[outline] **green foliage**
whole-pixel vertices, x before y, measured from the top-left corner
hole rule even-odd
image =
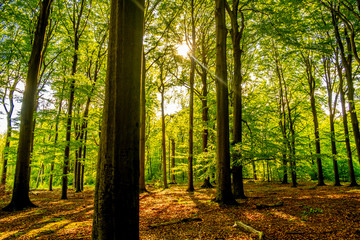
[[[242,101],[242,142],[231,146],[231,165],[244,165],[244,176],[252,179],[256,173],[258,179],[280,181],[286,169],[290,173],[290,163],[296,163],[297,177],[301,180],[313,180],[317,179],[316,157],[322,157],[325,180],[334,180],[329,124],[328,99],[324,78],[323,59],[330,59],[331,77],[334,81],[333,100],[335,96],[339,78],[336,68],[334,51],[337,47],[329,10],[324,1],[239,1],[239,10],[244,18],[238,18],[238,24],[245,26],[240,44],[241,52]],[[187,182],[188,137],[189,133],[188,85],[190,70],[190,60],[176,55],[176,48],[180,44],[196,45],[196,61],[194,115],[194,179],[201,182],[206,176],[214,177],[216,165],[216,136],[215,57],[215,31],[213,1],[195,1],[195,43],[191,43],[191,10],[190,1],[166,1],[146,1],[144,37],[146,106],[146,180],[157,185],[162,176],[161,165],[160,72],[162,66],[165,93],[166,155],[170,176],[174,172],[177,182]],[[53,7],[39,83],[39,91],[31,169],[31,187],[46,188],[52,173],[55,188],[61,184],[67,113],[70,82],[75,79],[75,98],[73,110],[69,183],[73,181],[75,154],[80,147],[86,146],[86,156],[78,159],[85,167],[84,184],[95,185],[96,167],[105,88],[109,5],[109,1],[86,1],[81,22],[82,35],[79,42],[77,71],[76,75],[71,74],[74,49],[74,28],[71,11],[72,3],[79,7],[79,1],[65,2],[55,1]],[[8,187],[12,185],[15,168],[19,120],[18,116],[38,10],[38,1],[16,1],[6,1],[0,5],[0,42],[2,47],[0,51],[0,96],[4,103],[1,112],[1,117],[5,118],[6,108],[10,106],[9,90],[14,89],[15,110],[12,117],[13,129],[9,150],[0,145],[1,152],[8,153]],[[306,67],[302,56],[308,56],[314,67],[316,107],[319,123],[321,154],[316,154],[313,122],[309,96]],[[349,181],[347,156],[340,109],[335,111],[335,134],[340,177],[342,181]],[[227,16],[227,27],[229,31],[227,42],[228,50],[227,60],[229,83],[230,121],[233,118],[232,106],[235,93],[232,85],[234,72],[230,24],[231,17]],[[342,23],[350,22],[354,29],[355,44],[358,45],[358,23],[355,1],[348,1],[354,8],[347,8],[340,0],[339,9],[343,16]],[[203,84],[201,74],[207,73],[207,90],[208,122],[202,120]],[[170,142],[173,138],[175,142],[175,168],[170,167],[171,151]],[[80,127],[87,122],[87,140],[79,140]],[[202,136],[204,129],[208,130],[207,152],[202,149]],[[285,109],[281,109],[281,90],[286,91],[287,101]],[[353,75],[358,79],[358,63],[353,61]],[[355,175],[360,176],[359,161],[354,161]],[[341,25],[340,32],[345,44],[345,27]],[[87,100],[90,99],[88,116],[84,116]],[[355,154],[355,142],[351,134],[351,148]],[[355,81],[355,95],[359,95],[358,81]],[[54,163],[54,172],[50,172],[50,165]],[[295,151],[291,152],[290,144],[294,144]],[[287,168],[282,164],[287,160]],[[171,104],[178,108],[170,109]]]
[[[314,208],[307,206],[302,207],[305,209],[302,213],[302,216],[309,216],[311,215],[323,213],[323,210],[318,208]]]

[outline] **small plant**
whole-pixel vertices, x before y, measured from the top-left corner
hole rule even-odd
[[[323,210],[318,208],[313,208],[308,206],[304,206],[305,209],[307,209],[303,211],[302,214],[304,216],[315,215],[313,214],[323,213]]]

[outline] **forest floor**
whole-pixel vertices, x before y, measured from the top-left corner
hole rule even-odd
[[[258,182],[245,182],[246,200],[238,199],[239,206],[231,207],[222,207],[212,201],[215,195],[215,189],[202,189],[198,188],[192,193],[186,192],[186,185],[173,185],[168,189],[154,189],[149,186],[150,193],[141,193],[140,198],[140,239],[166,239],[171,240],[184,239],[258,239],[257,235],[234,226],[235,221],[240,221],[253,228],[264,233],[266,239],[360,239],[360,188],[326,186],[317,188],[314,183],[302,183],[296,188],[286,185]],[[70,189],[67,200],[60,200],[60,189],[51,192],[44,190],[33,190],[30,195],[31,200],[39,207],[17,212],[8,212],[0,211],[0,239],[91,239],[91,232],[93,208],[93,188],[87,188],[81,193],[75,193]],[[0,209],[4,207],[10,200],[10,192],[1,192],[0,197]],[[255,206],[260,204],[266,208],[259,209]],[[265,207],[280,202],[279,206]]]

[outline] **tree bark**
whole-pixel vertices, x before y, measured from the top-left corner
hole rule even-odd
[[[162,151],[162,162],[163,178],[163,182],[164,188],[168,188],[167,180],[167,176],[166,157],[166,138],[165,117],[164,100],[165,102],[164,95],[165,89],[163,71],[163,64],[161,64],[160,67],[160,81],[161,81],[159,89],[161,96],[161,115],[162,135],[162,145],[161,143]]]
[[[275,59],[276,71],[279,83],[279,111],[280,113],[279,118],[279,122],[280,128],[283,138],[283,150],[282,157],[283,177],[282,184],[288,184],[288,161],[287,157],[288,141],[287,133],[286,112],[286,103],[284,94],[284,90],[283,81],[285,82],[283,78],[283,74],[281,66],[278,57],[278,53],[276,47],[274,47],[275,55]]]
[[[242,143],[242,61],[242,50],[240,44],[240,42],[243,36],[243,32],[245,28],[245,20],[243,12],[239,10],[241,22],[241,26],[239,26],[238,21],[238,9],[239,1],[233,1],[232,10],[230,8],[226,0],[225,2],[225,6],[231,20],[231,35],[233,51],[233,62],[234,66],[233,83],[233,144]],[[233,159],[234,165],[232,173],[233,175],[233,186],[234,196],[241,198],[246,198],[243,187],[243,176],[242,172],[243,168],[241,161],[241,157],[239,155],[239,159]]]
[[[313,75],[313,70],[314,72],[313,65],[312,60],[311,60],[309,55],[305,57],[303,54],[303,59],[305,64],[307,77],[309,88],[310,101],[313,118],[314,128],[315,143],[316,149],[316,155],[317,153],[316,160],[317,166],[318,182],[318,186],[325,186],[324,179],[322,165],[322,161],[320,156],[321,152],[320,142],[319,125],[317,114],[316,103],[315,92],[316,88],[316,84],[315,79]]]
[[[336,66],[339,77],[340,102],[341,102],[342,114],[344,132],[345,138],[345,142],[347,154],[347,159],[349,171],[350,185],[351,186],[358,186],[356,179],[353,163],[352,153],[351,149],[349,133],[348,124],[347,114],[345,96],[344,89],[342,67],[341,69],[340,64],[337,55],[336,56]]]
[[[17,78],[12,85],[9,90],[9,101],[10,105],[8,109],[5,104],[5,100],[3,100],[3,106],[6,112],[7,128],[6,133],[5,144],[3,154],[3,164],[1,176],[0,186],[4,186],[5,188],[7,173],[7,167],[8,157],[10,149],[10,140],[12,136],[12,116],[14,109],[14,93],[16,86],[20,79],[21,78]]]
[[[44,0],[41,5],[40,12],[38,19],[33,45],[29,62],[26,83],[21,111],[21,116],[20,131],[18,147],[16,166],[14,185],[11,203],[2,210],[9,211],[21,210],[30,207],[36,207],[30,200],[29,195],[29,186],[30,174],[29,170],[30,160],[30,150],[33,128],[33,112],[36,101],[38,79],[43,53],[43,45],[50,12],[50,7],[52,3],[52,0]]]
[[[175,139],[171,139],[171,153],[172,151],[171,156],[171,182],[172,184],[176,184],[175,169],[174,171],[175,165],[175,152],[176,154],[175,149]]]
[[[61,93],[61,97],[59,103],[58,110],[57,114],[55,118],[55,131],[54,144],[56,148],[58,142],[59,128],[59,119],[61,114],[62,108],[63,98],[63,94],[65,86],[65,79],[64,81]],[[51,162],[50,170],[49,183],[49,191],[52,191],[53,189],[53,177],[54,163],[56,156],[56,149],[54,152],[53,158],[54,158]]]
[[[324,57],[323,60],[324,71],[325,75],[325,79],[328,95],[328,107],[329,111],[330,133],[330,137],[332,153],[333,168],[334,174],[335,186],[341,186],[340,181],[339,172],[338,170],[337,155],[336,141],[335,134],[335,124],[334,122],[336,105],[337,101],[337,94],[333,103],[333,91],[334,89],[333,80],[331,80],[331,73],[330,60],[326,57]],[[334,103],[334,108],[333,106]]]
[[[292,112],[290,107],[290,103],[288,95],[288,90],[286,82],[284,82],[285,95],[285,99],[287,107],[288,116],[290,135],[291,133],[291,140],[289,144],[290,160],[290,166],[292,183],[292,187],[297,187],[297,183],[296,164],[296,160],[295,156],[296,152],[295,143],[295,126],[294,121],[292,117]]]
[[[345,35],[347,43],[347,48],[348,56],[345,55],[345,50],[340,34],[338,23],[338,19],[332,10],[332,22],[334,29],[335,35],[340,52],[341,62],[344,67],[345,71],[345,76],[347,83],[348,88],[347,93],[349,109],[352,125],[354,138],[359,162],[360,162],[360,136],[359,125],[355,106],[354,93],[355,91],[353,82],[352,69],[352,60],[351,47],[349,42],[349,38],[345,28]]]
[[[231,188],[230,162],[229,141],[229,123],[228,100],[228,91],[226,59],[226,34],[225,9],[225,0],[215,0],[216,39],[216,92],[217,112],[216,116],[217,120],[217,142],[216,159],[216,179],[217,183],[216,188],[216,196],[215,201],[220,204],[231,205],[237,204],[232,193]]]
[[[92,239],[139,239],[139,151],[140,119],[140,93],[141,71],[144,1],[111,0],[111,4],[108,67],[107,71],[105,100],[100,147],[95,195]]]
[[[145,91],[146,69],[146,59],[144,54],[144,50],[143,48],[142,59],[141,86],[140,93],[141,91],[140,98],[140,109],[141,107],[140,114],[140,169],[139,188],[140,192],[146,192],[145,175],[145,155],[146,133],[146,95]]]
[[[83,18],[83,14],[86,4],[86,0],[81,0],[80,7],[75,10],[75,6],[73,6],[74,10],[73,11],[72,19],[71,20],[73,24],[74,37],[73,41],[74,45],[74,49],[72,67],[70,83],[70,92],[69,96],[67,116],[66,131],[66,142],[64,154],[64,160],[62,182],[62,194],[61,199],[67,199],[68,179],[68,174],[70,162],[70,149],[72,121],[72,115],[75,93],[75,87],[76,81],[75,76],[77,72],[78,54],[80,42],[80,39],[84,31],[83,30],[80,25],[81,19]]]
[[[195,67],[195,59],[194,61],[196,50],[196,40],[195,29],[194,6],[194,0],[191,0],[191,21],[192,29],[191,52],[191,57],[190,78],[190,82],[189,111],[189,140],[188,144],[189,148],[188,153],[188,184],[187,191],[191,192],[194,191],[193,178],[193,147],[194,149],[193,143],[194,113],[194,89]]]

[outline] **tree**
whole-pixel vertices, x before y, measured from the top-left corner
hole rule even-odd
[[[215,7],[216,33],[216,89],[217,111],[216,115],[217,123],[217,136],[216,140],[217,146],[216,153],[216,179],[217,183],[216,188],[216,196],[215,201],[220,204],[233,205],[237,203],[235,200],[231,190],[230,164],[229,135],[229,123],[228,100],[227,68],[226,57],[226,33],[225,10],[225,0],[215,0],[216,9]]]
[[[332,17],[332,22],[335,34],[336,39],[339,49],[341,58],[341,62],[345,71],[345,77],[347,84],[347,93],[349,109],[350,116],[353,129],[353,133],[357,151],[359,163],[360,161],[360,135],[359,124],[355,105],[355,101],[354,97],[355,91],[353,80],[352,66],[353,56],[351,50],[351,41],[349,35],[348,37],[347,28],[344,29],[344,33],[347,45],[347,50],[342,42],[342,38],[340,34],[339,24],[338,22],[339,20],[334,10],[331,11]]]
[[[351,147],[349,133],[347,114],[346,104],[345,100],[344,83],[343,75],[341,66],[340,66],[338,53],[336,50],[335,55],[335,61],[336,69],[338,73],[339,79],[340,102],[341,104],[342,114],[344,133],[346,150],[347,154],[347,159],[349,171],[350,185],[351,186],[356,186],[358,185],[356,181],[355,173],[354,169],[353,162]]]
[[[64,153],[64,160],[62,182],[62,194],[61,199],[67,199],[68,177],[68,173],[70,161],[70,143],[71,139],[72,117],[73,107],[75,95],[75,88],[77,68],[79,57],[79,49],[80,39],[83,34],[87,24],[89,14],[84,21],[83,25],[81,25],[82,20],[84,16],[84,12],[87,7],[91,8],[91,1],[89,7],[85,0],[78,1],[74,0],[72,10],[73,14],[69,15],[72,26],[73,35],[74,36],[69,36],[74,48],[72,64],[70,83],[69,91],[69,95],[67,115],[66,132],[66,143]],[[67,29],[67,31],[70,35],[70,29]]]
[[[143,48],[142,67],[141,83],[140,96],[140,143],[139,149],[140,148],[139,152],[140,158],[140,167],[139,171],[140,175],[139,180],[139,191],[141,192],[145,192],[146,190],[145,173],[146,168],[145,167],[145,160],[146,132],[146,95],[145,91],[146,89],[145,85],[146,75],[145,77],[146,69],[146,62],[144,53],[144,49]]]
[[[58,110],[55,119],[55,130],[54,145],[56,146],[58,142],[59,128],[59,119],[61,114],[63,101],[63,93],[65,85],[65,80],[62,89],[61,96],[59,100]],[[50,171],[49,184],[49,191],[52,191],[53,189],[53,177],[54,165],[54,161],[55,160],[51,161]],[[54,155],[54,160],[55,158],[55,154]],[[53,152],[55,153],[55,151]]]
[[[175,141],[172,137],[171,142],[171,184],[176,184],[176,179],[175,172],[174,167],[175,169],[175,153],[176,155],[175,146]]]
[[[321,151],[320,142],[319,123],[317,114],[316,103],[315,93],[316,87],[316,80],[314,76],[314,63],[315,65],[311,52],[307,52],[309,53],[301,53],[305,67],[306,71],[306,75],[309,88],[309,92],[311,108],[312,113],[313,117],[314,131],[315,140],[316,152],[317,156],[316,157],[318,180],[318,186],[323,186],[325,185],[324,180],[323,170],[321,156],[320,157]]]
[[[336,186],[341,186],[340,181],[338,166],[338,162],[337,161],[338,155],[336,146],[335,125],[334,123],[335,115],[336,108],[339,91],[336,92],[335,99],[333,99],[333,93],[335,89],[335,83],[336,83],[335,79],[333,79],[332,80],[330,59],[329,58],[324,56],[323,58],[324,76],[324,80],[326,84],[326,88],[328,93],[328,106],[329,112],[330,130],[331,138],[330,136],[332,153],[333,166],[335,183],[333,184]]]
[[[160,85],[158,88],[161,95],[161,122],[162,136],[161,140],[162,158],[162,162],[163,178],[163,182],[164,188],[168,188],[167,180],[166,155],[166,139],[165,134],[166,136],[165,116],[164,101],[165,101],[164,96],[165,90],[164,77],[165,79],[164,72],[164,63],[163,61],[160,65],[159,63],[160,71]]]
[[[88,59],[86,62],[88,63],[87,70],[87,77],[91,82],[91,86],[87,96],[82,118],[79,124],[78,129],[79,129],[77,137],[79,138],[80,145],[77,151],[77,157],[75,163],[75,184],[76,192],[82,192],[83,188],[84,171],[86,155],[86,146],[88,131],[90,104],[92,100],[95,90],[96,85],[99,75],[100,70],[103,65],[103,63],[107,50],[104,46],[107,35],[107,30],[98,35],[97,43],[95,49],[87,54]],[[87,48],[90,49],[90,47]]]
[[[245,4],[239,8],[239,0],[234,0],[232,3],[232,11],[227,1],[225,1],[225,6],[231,20],[231,35],[233,51],[233,63],[234,67],[233,86],[232,85],[233,93],[233,140],[232,144],[242,143],[242,86],[242,56],[243,50],[240,45],[245,27],[245,19],[244,14],[242,8],[248,4]],[[234,161],[233,172],[233,180],[234,196],[242,198],[246,198],[243,187],[243,180],[242,175],[243,167],[241,163]],[[241,25],[237,22],[240,20]],[[238,12],[240,15],[238,18]]]
[[[97,179],[95,193],[92,239],[139,239],[139,141],[140,109],[140,94],[142,47],[144,1],[111,0],[111,6],[109,34],[109,49],[105,99],[97,173]]]
[[[13,192],[11,202],[3,210],[7,211],[22,210],[22,209],[36,206],[30,201],[29,194],[29,184],[30,174],[29,170],[30,158],[30,148],[33,130],[33,112],[36,100],[39,74],[43,53],[43,45],[45,37],[46,29],[48,22],[52,0],[43,0],[41,5],[32,47],[31,55],[29,60],[25,91],[23,97],[23,101],[21,111],[21,118],[20,133],[18,147],[15,178]]]
[[[3,164],[1,176],[0,187],[3,186],[5,187],[7,174],[7,165],[9,153],[10,144],[10,140],[12,136],[12,117],[14,110],[14,93],[16,89],[17,84],[19,83],[20,79],[19,73],[21,64],[19,64],[19,68],[16,75],[15,74],[14,79],[11,83],[10,79],[10,75],[9,75],[6,88],[4,94],[2,98],[2,103],[4,108],[6,112],[7,128],[6,133],[5,146],[3,156]],[[5,101],[7,95],[8,97],[9,105],[7,108],[6,99]]]
[[[194,144],[193,136],[194,128],[194,89],[195,69],[195,65],[196,41],[195,23],[194,10],[194,0],[191,0],[191,33],[192,31],[191,38],[191,51],[190,55],[191,59],[190,76],[190,82],[189,86],[190,86],[189,92],[190,90],[189,103],[189,139],[188,162],[188,184],[187,191],[192,192],[194,191],[193,180],[193,166]]]
[[[283,177],[282,184],[288,184],[288,166],[287,152],[289,143],[288,139],[287,128],[286,105],[284,90],[285,79],[284,78],[283,68],[281,62],[279,58],[279,54],[277,48],[277,46],[274,46],[274,57],[275,63],[276,73],[279,83],[279,117],[279,123],[283,138],[282,140],[283,146],[282,161],[283,173]]]

